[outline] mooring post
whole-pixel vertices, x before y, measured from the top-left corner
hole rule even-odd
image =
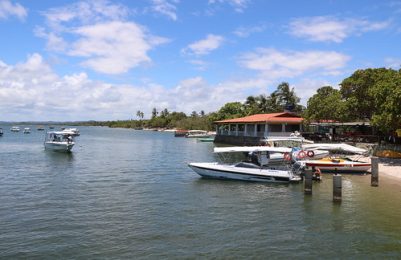
[[[333,177],[333,201],[336,202],[341,202],[342,198],[342,176],[339,174],[334,174]]]
[[[378,187],[379,183],[379,158],[376,156],[372,156],[371,159],[371,186],[376,187]]]
[[[311,195],[312,193],[312,171],[309,170],[305,172],[305,176],[304,189],[304,194],[307,195]]]

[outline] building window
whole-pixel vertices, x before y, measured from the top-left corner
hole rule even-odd
[[[291,132],[300,131],[300,125],[286,125],[285,130],[287,132]]]
[[[269,125],[269,132],[281,132],[282,130],[282,125],[280,124],[271,124],[273,125]]]

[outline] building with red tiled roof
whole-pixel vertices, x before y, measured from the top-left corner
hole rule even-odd
[[[289,136],[296,131],[300,132],[302,126],[303,118],[295,114],[287,112],[282,112],[280,113],[257,114],[239,118],[215,121],[216,126],[216,137],[215,142],[238,144],[251,144],[258,143],[261,139],[274,136]]]

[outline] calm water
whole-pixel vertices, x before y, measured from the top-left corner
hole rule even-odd
[[[332,203],[332,184],[330,175],[324,175],[323,183],[314,183],[312,196],[304,197],[302,185],[278,185],[202,179],[186,166],[190,161],[213,161],[213,144],[182,138],[174,138],[171,133],[165,133],[91,127],[80,128],[81,134],[71,154],[50,152],[43,149],[44,132],[39,132],[32,126],[32,134],[11,133],[8,126],[3,126],[5,134],[0,139],[0,258],[50,259],[69,258],[79,259],[98,258],[155,258],[291,258],[295,257],[330,258],[401,258],[401,188],[382,178],[378,188],[370,188],[370,176],[343,176],[343,201],[340,205]]]

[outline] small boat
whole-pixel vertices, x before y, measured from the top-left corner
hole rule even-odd
[[[71,132],[57,131],[46,132],[46,136],[44,144],[46,150],[60,151],[63,152],[70,152],[73,147],[75,143],[73,138],[73,134]]]
[[[215,148],[214,153],[240,152],[244,152],[246,153],[251,152],[253,156],[251,161],[244,161],[233,164],[214,162],[188,163],[188,166],[200,176],[208,178],[250,181],[280,183],[292,183],[301,181],[301,174],[303,171],[302,165],[295,164],[280,166],[269,166],[269,160],[270,152],[281,153],[292,151],[290,148],[276,147],[268,147],[265,146],[261,147],[244,147],[241,149],[227,150]]]
[[[3,130],[4,129],[0,128],[0,136],[3,136]]]
[[[44,126],[37,126],[37,131],[44,131],[45,130]]]
[[[20,127],[16,126],[12,126],[10,129],[10,131],[15,132],[19,132],[20,131]]]
[[[371,167],[371,163],[354,160],[346,157],[342,158],[327,157],[319,160],[309,160],[303,161],[307,167],[312,167],[319,168],[323,172],[328,172],[349,173],[364,173],[368,171]]]
[[[214,142],[214,139],[216,138],[212,137],[207,137],[203,138],[197,138],[197,141],[200,142]]]
[[[188,131],[189,130],[175,130],[174,132],[174,136],[177,137],[185,137],[187,135]]]
[[[208,132],[209,131],[201,130],[188,130],[188,131],[185,136],[187,138],[204,138],[211,137],[210,133],[209,135]]]
[[[61,130],[64,132],[69,133],[73,136],[79,136],[80,134],[79,130],[76,128],[65,128]]]
[[[331,156],[329,157],[325,157],[318,160],[308,160],[300,161],[301,164],[307,167],[312,167],[320,169],[323,172],[330,172],[353,173],[357,174],[360,173],[366,173],[371,167],[371,163],[361,161],[357,160],[351,159],[345,156]],[[322,144],[309,144],[304,146],[304,148],[311,149],[321,149],[338,152],[344,152],[348,154],[352,154],[363,155],[367,153],[367,150],[346,144],[343,143],[339,144],[327,143],[329,144],[320,143]]]
[[[29,127],[25,127],[27,128],[24,128],[23,133],[26,134],[30,134],[31,132],[31,131]]]

